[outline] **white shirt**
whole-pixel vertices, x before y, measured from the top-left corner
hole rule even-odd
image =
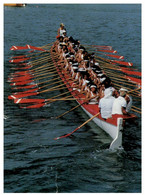
[[[117,98],[116,98],[113,104],[112,110],[112,114],[123,114],[122,111],[122,107],[126,108],[127,104],[126,100],[122,97],[120,96]]]
[[[115,100],[116,99],[112,96],[106,98],[105,97],[101,98],[99,102],[99,107],[101,110],[101,114],[102,118],[105,118],[106,119],[112,116],[112,107]]]

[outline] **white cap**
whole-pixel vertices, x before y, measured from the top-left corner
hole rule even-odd
[[[78,67],[74,67],[73,65],[73,69],[78,69]]]
[[[96,85],[91,85],[90,88],[94,88],[92,87],[97,88]]]
[[[104,75],[104,74],[101,73],[96,76],[100,76],[100,77]]]
[[[95,62],[94,66],[95,64],[95,66],[99,66],[99,63]]]
[[[128,90],[124,88],[122,88],[118,91],[123,91],[128,92]]]

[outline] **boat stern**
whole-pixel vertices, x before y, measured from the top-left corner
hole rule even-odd
[[[116,131],[117,129],[116,136],[113,140],[110,145],[110,149],[112,150],[122,148],[122,138],[123,124],[123,118],[118,118],[117,121],[117,127]]]

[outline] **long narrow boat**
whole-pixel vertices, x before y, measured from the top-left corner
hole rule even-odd
[[[23,7],[27,4],[23,4],[17,3],[19,4],[15,3],[10,3],[6,4],[5,2],[4,6],[15,7]]]
[[[112,138],[112,141],[110,145],[110,149],[115,149],[122,148],[122,135],[124,120],[126,121],[131,119],[135,119],[136,117],[137,116],[133,114],[127,115],[115,115],[110,118],[106,120],[103,119],[100,114],[92,120],[94,121],[94,122]],[[66,85],[68,89],[73,96],[76,100],[78,104],[81,104],[81,107],[90,118],[98,113],[99,113],[99,109],[98,104],[88,104],[82,103],[86,100],[79,100],[81,97],[81,99],[85,98],[85,95],[77,93],[76,91],[72,91],[73,82],[72,84],[68,83],[67,81],[70,77],[70,75],[59,68],[61,67],[57,65],[56,55],[54,58],[54,54],[55,54],[52,48],[54,47],[52,45],[51,52],[51,56],[54,64],[57,70],[59,75],[62,80]]]

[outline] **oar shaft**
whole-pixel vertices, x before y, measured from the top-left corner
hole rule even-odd
[[[134,106],[131,107],[135,109],[136,109],[140,111],[141,111],[141,108]]]
[[[92,120],[100,114],[101,113],[98,113],[92,117],[81,125],[70,133],[66,135],[59,137],[55,138],[55,140],[62,139],[60,138],[65,138],[71,135],[79,129]]]
[[[131,110],[140,114],[142,113],[142,112],[135,109],[131,108]]]

